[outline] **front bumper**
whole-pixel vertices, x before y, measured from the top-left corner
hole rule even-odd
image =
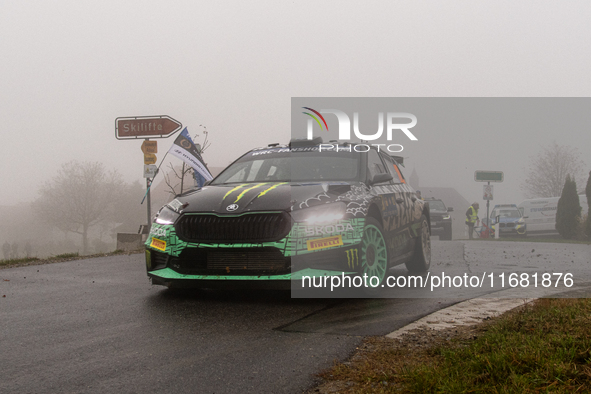
[[[499,229],[499,233],[502,235],[525,235],[527,231],[527,225],[525,224],[505,223],[501,223],[501,225]],[[495,231],[497,224],[493,224],[492,227],[493,232]]]
[[[147,273],[153,284],[159,284],[171,287],[219,287],[222,281],[234,288],[250,287],[263,288],[289,288],[291,281],[301,279],[302,275],[323,276],[330,276],[353,273],[360,268],[359,247],[365,223],[365,219],[349,219],[340,221],[338,228],[345,228],[349,230],[339,233],[324,233],[315,225],[315,232],[311,233],[310,227],[295,223],[288,236],[278,241],[253,244],[244,243],[224,244],[202,244],[185,242],[176,237],[174,226],[153,224],[150,235],[146,243],[146,263]],[[324,227],[337,228],[336,224]]]
[[[431,235],[440,235],[450,230],[452,225],[451,220],[447,220],[445,221],[441,220],[439,221],[435,221],[431,222]]]

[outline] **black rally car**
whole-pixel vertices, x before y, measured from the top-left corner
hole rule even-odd
[[[438,235],[441,240],[452,240],[452,220],[450,212],[453,212],[453,208],[447,207],[441,199],[433,198],[425,199],[429,203],[430,217],[430,226],[432,235]]]
[[[367,145],[323,144],[319,140],[297,141],[281,146],[276,144],[252,150],[242,156],[204,187],[178,196],[160,210],[152,225],[146,244],[146,263],[148,275],[153,283],[173,287],[214,287],[222,282],[233,285],[251,285],[263,287],[290,287],[290,280],[298,280],[304,275],[324,276],[343,275],[366,275],[377,278],[371,283],[382,283],[389,267],[404,263],[410,271],[425,271],[429,269],[431,256],[429,214],[425,201],[416,198],[414,191],[405,181],[398,166],[402,159],[390,156]]]

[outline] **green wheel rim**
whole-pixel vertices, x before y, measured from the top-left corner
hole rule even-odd
[[[385,241],[381,232],[378,228],[373,225],[369,225],[364,229],[364,233],[361,245],[362,263],[362,272],[368,276],[368,284],[371,277],[377,277],[379,280],[378,287],[382,282],[386,273],[388,263],[387,252]]]

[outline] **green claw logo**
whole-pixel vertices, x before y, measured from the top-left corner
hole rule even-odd
[[[354,248],[356,249],[350,249],[345,251],[347,256],[347,261],[348,267],[352,269],[359,266],[358,249]]]

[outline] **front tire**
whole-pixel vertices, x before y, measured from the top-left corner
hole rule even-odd
[[[415,249],[412,258],[405,264],[409,272],[425,272],[429,270],[431,261],[431,254],[430,231],[428,222],[426,217],[422,214],[420,221],[419,233],[416,240]]]
[[[382,226],[375,218],[367,217],[360,248],[361,254],[361,275],[366,274],[369,278],[369,283],[372,283],[371,278],[377,277],[379,282],[375,288],[380,287],[386,275],[388,268],[388,252]]]

